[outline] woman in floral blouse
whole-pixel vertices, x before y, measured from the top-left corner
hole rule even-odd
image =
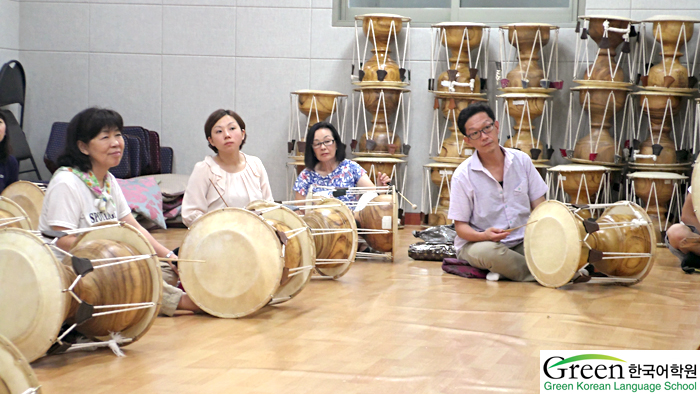
[[[310,186],[313,185],[315,191],[317,186],[329,186],[337,188],[360,187],[371,187],[375,186],[363,168],[355,162],[345,158],[345,145],[341,142],[340,137],[335,127],[327,122],[319,122],[312,126],[307,133],[306,137],[305,162],[306,167],[299,175],[294,185],[294,189],[297,200],[305,199]],[[378,173],[377,180],[381,187],[389,183],[390,179],[386,174]],[[344,195],[337,198],[342,201],[347,202],[355,199],[355,195]]]

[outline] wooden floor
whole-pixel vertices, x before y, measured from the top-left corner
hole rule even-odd
[[[73,353],[42,358],[32,365],[46,393],[357,393],[420,393],[537,392],[539,383],[539,351],[543,349],[696,349],[700,343],[700,275],[685,275],[678,267],[678,262],[666,249],[660,249],[654,269],[642,283],[631,287],[591,285],[582,284],[558,289],[545,288],[535,283],[492,282],[458,277],[443,273],[438,262],[414,261],[407,256],[407,246],[417,241],[407,228],[401,231],[400,250],[395,263],[359,261],[338,281],[313,280],[293,301],[264,309],[247,318],[232,320],[190,314],[158,318],[143,339],[123,349],[128,357],[117,358],[108,350]],[[177,247],[183,235],[182,230],[170,230],[155,235],[168,246]]]

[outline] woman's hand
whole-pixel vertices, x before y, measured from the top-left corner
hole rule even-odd
[[[391,180],[391,179],[387,174],[379,172],[377,172],[377,180],[378,186],[386,186]]]
[[[492,228],[489,228],[483,232],[486,241],[499,242],[508,236],[510,232],[501,229],[490,227]]]

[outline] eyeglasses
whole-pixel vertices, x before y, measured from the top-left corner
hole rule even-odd
[[[331,139],[332,140],[327,140],[320,142],[315,142],[311,145],[314,149],[318,149],[323,145],[325,145],[327,147],[328,147],[332,146],[335,142],[335,140]]]
[[[482,133],[487,135],[493,131],[494,129],[494,124],[493,122],[479,130],[469,133],[466,134],[469,139],[472,140],[476,140],[480,137]]]

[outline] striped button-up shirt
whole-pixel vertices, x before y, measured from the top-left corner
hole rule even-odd
[[[505,156],[503,179],[503,187],[482,164],[477,153],[466,160],[458,167],[453,175],[451,183],[450,208],[448,214],[449,219],[468,223],[475,231],[484,231],[491,227],[506,229],[526,224],[531,211],[531,202],[543,196],[547,190],[547,186],[533,164],[529,156],[519,150],[502,148]],[[524,240],[525,227],[512,231],[501,243],[512,248]],[[453,244],[458,251],[468,242],[457,235]]]

